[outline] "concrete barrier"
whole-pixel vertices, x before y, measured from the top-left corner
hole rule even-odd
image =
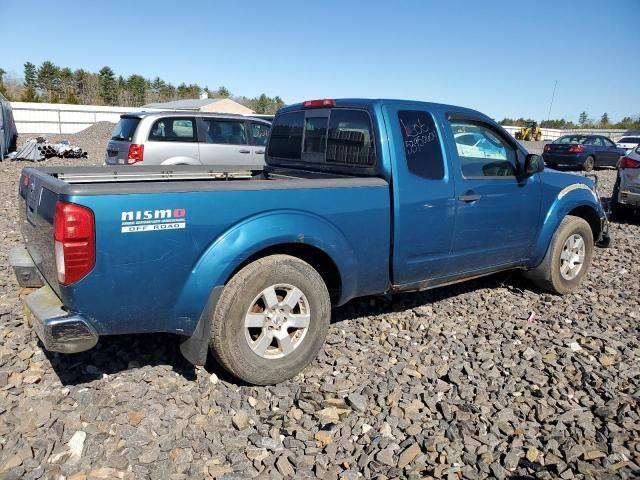
[[[143,111],[157,111],[157,109],[86,105],[19,102],[11,102],[16,126],[19,134],[69,134],[76,133],[100,121],[117,122],[122,114]]]
[[[610,138],[615,141],[624,135],[627,130],[623,129],[566,129],[568,130],[559,129],[541,128],[542,134],[542,140],[547,141],[553,141],[564,135],[574,134],[589,135],[602,135]],[[503,126],[511,135],[515,137],[515,133],[521,129],[517,126]]]

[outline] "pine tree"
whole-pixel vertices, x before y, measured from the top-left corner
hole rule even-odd
[[[604,126],[608,126],[610,123],[610,121],[607,113],[605,112],[602,116],[600,122],[601,125]]]
[[[224,86],[220,86],[218,89],[216,94],[218,97],[227,98],[231,96],[231,92]]]
[[[99,92],[101,98],[106,105],[115,105],[117,98],[117,85],[114,72],[110,67],[106,66],[99,71]]]
[[[30,62],[26,62],[24,65],[24,89],[21,98],[22,101],[29,102],[38,102],[39,98],[36,90],[37,84],[37,77],[36,66]]]
[[[259,96],[256,102],[256,107],[255,109],[256,113],[261,114],[266,114],[270,105],[270,100],[264,93]]]
[[[37,85],[44,93],[49,102],[57,102],[58,99],[56,91],[59,86],[59,75],[60,71],[58,67],[50,61],[44,61],[37,71],[36,81]]]
[[[581,127],[583,127],[587,124],[588,120],[588,115],[586,111],[584,111],[580,113],[578,122]]]

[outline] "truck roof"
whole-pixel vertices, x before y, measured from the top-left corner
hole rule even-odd
[[[345,107],[371,108],[378,105],[387,104],[411,104],[440,109],[450,109],[464,112],[488,118],[486,115],[475,110],[459,106],[437,103],[403,99],[379,99],[357,98],[343,98],[341,99],[335,99],[336,106]],[[289,111],[304,109],[303,102],[289,105],[280,109],[278,113],[283,113]]]

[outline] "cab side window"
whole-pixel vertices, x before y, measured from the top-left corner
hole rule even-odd
[[[439,136],[432,116],[428,112],[406,110],[397,112],[403,138],[405,157],[409,171],[418,176],[428,179],[438,180],[444,178],[444,164]]]
[[[466,121],[450,121],[449,123],[456,147],[462,173],[465,178],[492,177],[516,177],[517,167],[515,149],[510,145],[494,130],[482,124]]]

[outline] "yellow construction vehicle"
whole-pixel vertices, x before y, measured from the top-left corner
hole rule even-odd
[[[523,140],[528,141],[533,140],[538,141],[542,140],[542,132],[537,123],[538,122],[527,122],[526,126],[520,128],[520,130],[515,133],[515,138],[519,140]]]

